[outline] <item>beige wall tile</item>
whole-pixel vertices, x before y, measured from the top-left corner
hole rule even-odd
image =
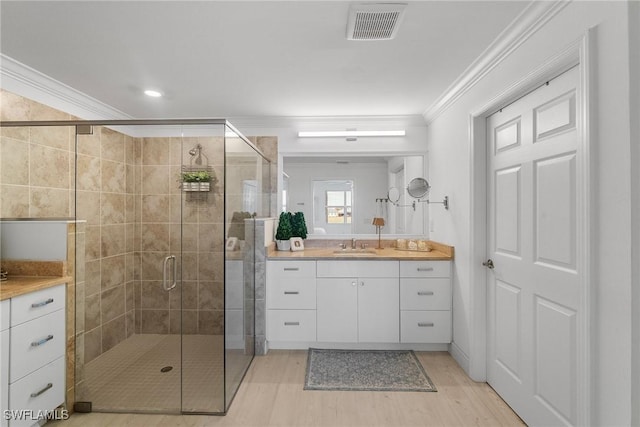
[[[101,195],[101,211],[102,225],[115,224],[124,223],[125,215],[125,194],[107,193],[102,192]]]
[[[141,242],[143,251],[169,252],[170,236],[170,224],[146,223],[142,223],[142,230]]]
[[[170,204],[170,196],[166,195],[147,195],[142,197],[142,217],[145,222],[169,222],[170,218],[170,214],[169,210]]]
[[[56,149],[41,145],[30,144],[30,162],[33,167],[30,167],[30,185],[42,187],[51,187],[65,189],[69,189],[70,185],[69,152],[64,150]]]
[[[162,280],[162,270],[164,258],[168,255],[164,253],[154,252],[141,252],[142,259],[141,266],[141,279],[146,281],[149,280]]]
[[[148,281],[144,282],[141,282],[141,309],[155,309],[160,310],[169,309],[169,293],[164,289],[161,281]]]
[[[170,166],[156,166],[152,165],[150,166],[142,166],[142,180],[143,178],[142,191],[142,195],[152,195],[169,194],[170,190],[170,185],[171,171]]]
[[[101,262],[101,288],[103,292],[107,289],[118,286],[121,286],[124,282],[125,260],[125,255],[120,255],[108,258],[103,258]]]
[[[0,138],[0,181],[4,184],[29,185],[29,144],[22,141],[6,137]]]
[[[31,143],[60,149],[66,151],[75,151],[73,143],[74,139],[75,127],[71,126],[47,126],[41,127],[35,126],[30,128],[30,134],[29,139]]]
[[[223,330],[223,311],[206,311],[200,310],[198,313],[198,333],[208,335],[222,335],[224,331]]]
[[[77,135],[77,143],[78,153],[88,155],[99,158],[101,154],[101,146],[100,141],[101,137],[102,127],[98,126],[93,126],[93,134],[89,135]]]
[[[100,209],[100,193],[96,191],[77,191],[76,195],[77,203],[76,218],[87,221],[87,226],[99,226],[101,222]]]
[[[224,310],[224,286],[223,282],[201,281],[200,280],[198,288],[198,310]]]
[[[101,169],[102,173],[101,178],[102,192],[124,193],[126,188],[126,168],[124,163],[111,161],[103,159],[101,163]]]
[[[101,255],[101,226],[87,226],[86,230],[85,255],[86,262],[100,259]]]
[[[112,348],[116,345],[121,342],[126,338],[125,323],[125,316],[123,315],[109,322],[103,324],[102,329],[102,350],[103,352],[107,351]]]
[[[23,186],[8,185],[2,184],[0,187],[0,211],[3,218],[23,218],[29,216],[29,187]]]
[[[30,119],[31,113],[31,108],[34,102],[23,97],[4,90],[0,89],[0,119],[3,121],[25,121]]]
[[[101,276],[100,278],[101,270],[101,260],[95,260],[93,261],[89,261],[85,263],[86,274],[85,283],[85,292],[87,296],[95,294],[101,292]]]
[[[52,217],[71,217],[69,209],[70,204],[69,199],[69,190],[38,187],[31,187],[30,202],[30,209],[29,216],[37,218]]]
[[[88,296],[85,296],[84,308],[85,324],[85,330],[91,330],[100,326],[101,322],[101,311],[100,307],[101,299],[100,293]]]
[[[85,359],[84,360],[85,364],[89,362],[102,353],[102,327],[98,327],[85,333],[84,338],[85,343],[84,348]]]
[[[103,324],[112,320],[124,314],[125,312],[125,286],[123,285],[108,289],[101,293],[101,312]]]
[[[170,138],[142,138],[142,165],[170,165]]]
[[[205,281],[224,281],[223,272],[223,253],[204,253],[200,252],[198,255],[198,280]]]
[[[124,135],[111,129],[104,127],[101,133],[101,157],[104,159],[114,161],[120,163],[125,163],[125,158]]]
[[[141,318],[141,333],[162,334],[167,334],[169,331],[169,309],[164,310],[140,310]]]
[[[101,237],[101,252],[103,257],[109,257],[123,254],[125,251],[125,224],[116,224],[114,225],[106,225],[102,226]]]

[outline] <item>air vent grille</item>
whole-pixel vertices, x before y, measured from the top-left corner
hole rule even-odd
[[[349,15],[347,30],[347,39],[361,41],[388,40],[392,39],[396,36],[400,22],[403,16],[406,4],[386,3],[378,3],[370,4],[357,4],[352,6]]]

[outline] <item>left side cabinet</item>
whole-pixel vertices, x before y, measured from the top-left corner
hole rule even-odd
[[[15,297],[10,300],[10,321],[8,353],[8,376],[3,376],[3,389],[8,382],[8,408],[11,413],[38,414],[42,411],[52,410],[64,403],[65,395],[65,353],[66,347],[65,318],[66,284],[61,284],[53,287]],[[19,419],[9,420],[9,426],[32,426],[35,421],[24,415]],[[3,342],[3,352],[7,351]]]
[[[4,415],[9,406],[9,344],[10,308],[10,300],[7,299],[0,302],[0,372],[0,408],[2,411],[0,418],[0,426],[5,427],[9,424]]]

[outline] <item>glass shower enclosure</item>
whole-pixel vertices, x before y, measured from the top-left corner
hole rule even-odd
[[[75,211],[75,328],[75,354],[67,354],[68,380],[67,406],[96,411],[129,412],[225,414],[254,356],[254,331],[255,219],[270,216],[271,183],[269,162],[253,144],[224,119],[173,120],[70,121],[58,122],[3,122],[2,127],[26,127],[48,133],[48,138],[68,138],[71,213]]]

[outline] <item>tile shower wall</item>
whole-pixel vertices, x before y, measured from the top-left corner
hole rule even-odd
[[[223,193],[224,183],[224,140],[220,137],[204,137],[200,138],[184,138],[184,144],[180,138],[143,138],[136,152],[136,168],[140,169],[140,180],[136,182],[137,190],[135,213],[140,238],[136,245],[135,257],[140,259],[139,269],[135,271],[135,315],[137,333],[173,333],[223,335],[224,313],[223,271],[224,255]],[[218,180],[209,193],[183,193],[179,186],[180,169],[183,163],[189,164],[191,157],[187,152],[200,143]],[[178,273],[182,282],[182,296],[177,288],[169,292],[162,288],[162,264],[165,257],[172,254],[177,255],[179,264]]]

